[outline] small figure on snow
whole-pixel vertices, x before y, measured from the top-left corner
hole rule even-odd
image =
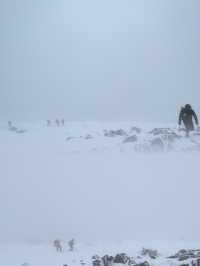
[[[54,243],[54,247],[55,247],[57,252],[62,252],[62,248],[61,241],[57,239],[55,241],[54,239],[53,245]]]
[[[60,125],[60,123],[58,119],[56,119],[55,122],[58,128]]]
[[[62,126],[66,125],[65,124],[65,120],[63,118],[61,121]]]
[[[10,121],[8,121],[8,127],[9,129],[12,128],[12,122]]]
[[[72,240],[68,241],[69,251],[74,251],[75,240],[74,239],[70,239]]]
[[[49,120],[47,120],[47,127],[50,127],[51,125],[51,121]]]
[[[8,126],[9,128],[12,127],[12,122],[10,121],[8,121]]]
[[[192,108],[190,104],[186,104],[185,107],[182,107],[179,115],[179,127],[181,124],[183,120],[183,123],[185,127],[186,131],[186,134],[187,138],[189,136],[189,132],[194,130],[194,126],[193,119],[194,117],[196,125],[198,125],[199,124],[197,116],[195,112]]]

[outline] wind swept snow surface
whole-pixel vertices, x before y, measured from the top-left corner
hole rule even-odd
[[[111,123],[102,124],[98,123],[69,123],[64,127],[46,127],[40,123],[19,125],[25,130],[19,134],[10,130],[2,124],[0,128],[1,181],[0,192],[0,208],[1,212],[0,227],[1,242],[0,249],[0,265],[9,266],[22,265],[25,261],[31,266],[54,266],[74,263],[80,265],[81,258],[90,261],[93,254],[105,255],[101,248],[97,246],[79,246],[73,255],[66,251],[62,254],[57,254],[50,243],[54,239],[59,238],[66,241],[74,237],[78,243],[114,242],[129,241],[141,243],[133,253],[129,252],[129,256],[135,256],[135,251],[156,240],[160,242],[155,248],[163,247],[163,243],[176,243],[181,240],[181,248],[200,248],[198,241],[200,237],[199,226],[200,222],[199,205],[199,136],[197,131],[188,140],[184,136],[184,132],[179,132],[167,125],[136,125],[132,123],[115,124]],[[156,128],[168,128],[168,131],[152,131]],[[119,248],[117,252],[126,252],[125,247]],[[108,246],[108,252],[114,253],[112,246]],[[39,245],[34,245],[30,243],[44,243]],[[133,136],[130,142],[125,140]],[[140,133],[136,128],[141,129]]]

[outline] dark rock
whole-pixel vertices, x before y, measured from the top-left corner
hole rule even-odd
[[[134,135],[127,137],[123,142],[123,143],[127,143],[136,142],[138,139],[139,138],[135,135]]]
[[[102,261],[99,259],[95,260],[92,262],[92,264],[94,266],[102,266]]]
[[[183,261],[189,259],[191,257],[188,255],[181,255],[178,259],[179,261]]]
[[[166,258],[170,259],[177,259],[177,256],[175,255],[173,255]]]
[[[200,266],[200,259],[194,260],[191,261],[191,266]],[[184,264],[182,266],[184,266]],[[181,266],[181,265],[180,265]]]
[[[106,255],[102,257],[103,266],[109,266],[114,259],[112,256]]]
[[[129,258],[128,262],[128,266],[135,266],[137,264],[133,258]]]
[[[190,250],[192,249],[187,250],[183,249],[181,250],[180,250],[175,254],[169,257],[171,259],[178,259],[179,261],[183,261],[188,259],[197,258],[199,261],[199,266],[200,266],[200,251],[199,249],[195,250]]]
[[[141,252],[141,255],[144,256],[148,256],[152,259],[156,259],[159,255],[157,250],[155,250],[143,248]]]
[[[126,264],[128,262],[129,258],[125,253],[120,253],[122,254],[117,254],[115,257],[113,262],[116,263]]]
[[[119,253],[121,254],[117,254],[115,257],[107,255],[103,256],[102,258],[97,255],[95,255],[92,257],[93,261],[92,265],[95,266],[110,266],[114,264],[126,264],[128,266],[150,266],[148,262],[146,261],[145,261],[141,263],[136,263],[132,257],[127,256],[127,254],[123,253]]]
[[[85,136],[85,139],[88,140],[94,138],[89,134]]]
[[[200,251],[197,251],[196,256],[199,257],[200,257]]]
[[[104,132],[104,136],[106,137],[110,137],[123,136],[127,136],[127,133],[122,129],[118,129],[120,130],[108,130],[110,131],[105,130]]]
[[[188,253],[187,250],[183,249],[179,250],[178,253],[179,255]]]
[[[150,265],[146,260],[145,262],[137,264],[137,266],[150,266]]]

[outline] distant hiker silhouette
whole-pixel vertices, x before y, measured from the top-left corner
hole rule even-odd
[[[47,120],[47,127],[50,127],[51,125],[51,121],[49,120]]]
[[[63,118],[61,121],[62,126],[66,125],[65,124],[65,120]]]
[[[10,121],[8,121],[8,127],[11,128],[12,126],[12,122]]]
[[[61,126],[60,125],[60,122],[57,118],[55,121],[57,127]]]
[[[53,243],[55,248],[56,248],[57,253],[58,252],[62,252],[62,248],[61,241],[57,239],[53,241],[55,242]]]
[[[189,136],[189,132],[194,130],[194,126],[193,119],[194,117],[196,125],[198,125],[199,124],[197,116],[195,112],[192,108],[190,104],[186,104],[185,107],[182,107],[179,115],[179,127],[183,121],[183,125],[184,124],[186,130],[186,134],[187,138]]]

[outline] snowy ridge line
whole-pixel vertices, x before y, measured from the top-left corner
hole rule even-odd
[[[158,152],[181,151],[200,151],[200,130],[195,131],[190,134],[190,137],[186,138],[184,130],[178,130],[174,128],[165,127],[159,128],[155,128],[148,130],[144,130],[141,128],[134,126],[127,130],[121,128],[119,129],[111,129],[109,130],[105,129],[101,132],[94,134],[90,132],[80,136],[70,136],[65,139],[70,147],[77,144],[90,146],[92,151],[104,149],[105,150],[117,148],[122,152],[124,151],[147,152]]]
[[[29,137],[42,140],[45,138],[45,143],[51,145],[55,140],[66,147],[63,149],[73,153],[86,152],[94,152],[117,151],[124,152],[128,151],[139,152],[159,152],[182,151],[194,152],[195,151],[200,151],[200,128],[198,128],[194,131],[190,133],[190,137],[186,138],[184,129],[178,129],[171,126],[161,125],[163,126],[151,125],[145,126],[145,124],[140,126],[133,126],[132,123],[106,123],[108,124],[100,123],[83,123],[70,123],[63,126],[55,127],[57,126],[46,127],[45,125],[41,126],[28,124],[27,125],[13,126],[8,126],[8,131],[13,134],[24,136],[26,136],[27,142]]]
[[[42,266],[46,265],[51,266],[200,266],[200,249],[182,249],[172,255],[168,257],[159,253],[157,250],[149,249],[144,248],[140,251],[131,256],[127,255],[127,253],[115,253],[110,250],[112,255],[107,254],[102,256],[96,255],[91,256],[91,252],[96,248],[92,247],[90,250],[86,249],[82,246],[83,250],[76,249],[72,252],[68,251],[57,252],[49,247],[39,246],[13,247],[15,246],[5,247],[3,249],[1,245],[0,254],[0,259],[1,265],[7,266],[11,265],[15,266]],[[7,258],[8,254],[13,255],[8,257]]]

